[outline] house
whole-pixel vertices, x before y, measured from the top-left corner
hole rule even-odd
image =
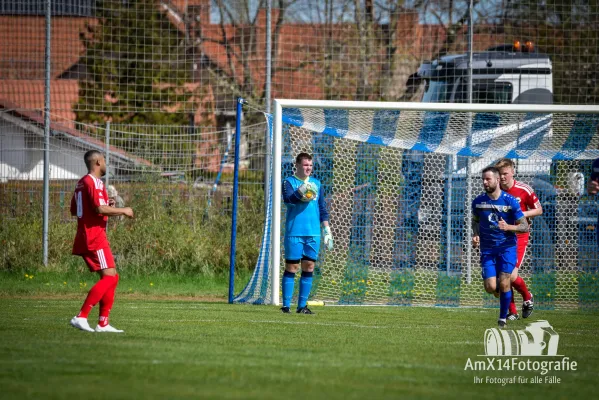
[[[43,180],[43,164],[45,144],[44,118],[41,113],[31,110],[19,110],[15,104],[0,101],[0,183],[17,180],[38,181]],[[72,120],[68,124],[52,121],[50,125],[50,161],[49,176],[51,180],[77,180],[88,172],[82,160],[86,151],[94,149],[102,152],[106,152],[105,142],[89,135],[71,126]],[[116,175],[122,172],[142,167],[151,169],[156,167],[146,160],[124,151],[114,146],[109,147],[111,175]]]
[[[259,10],[255,25],[211,22],[211,0],[155,0],[156,7],[164,12],[171,23],[180,33],[182,42],[190,44],[185,63],[194,70],[192,81],[184,85],[183,89],[194,93],[193,102],[199,105],[194,111],[191,125],[212,127],[213,132],[198,144],[194,160],[196,168],[209,171],[218,171],[222,155],[211,142],[224,143],[232,131],[235,121],[235,98],[238,94],[251,92],[259,100],[265,83],[265,63],[266,21],[265,10]],[[13,104],[14,112],[9,113],[12,118],[21,118],[27,113],[42,110],[44,106],[45,50],[45,9],[43,1],[22,0],[18,2],[1,2],[0,7],[0,84],[0,104]],[[345,87],[328,86],[322,82],[327,71],[323,69],[324,48],[331,43],[340,46],[347,44],[348,35],[355,35],[353,24],[342,22],[331,25],[287,22],[280,26],[277,40],[271,97],[319,99],[331,98],[352,99],[355,89],[349,84]],[[81,61],[86,49],[80,36],[88,27],[98,25],[98,20],[94,16],[95,0],[69,0],[53,4],[51,55],[51,122],[76,131],[74,107],[79,98],[81,80],[90,74]],[[407,57],[391,73],[393,79],[389,89],[389,98],[398,98],[406,89],[405,83],[423,58],[431,58],[435,42],[443,38],[444,32],[441,26],[419,24],[417,12],[405,10],[398,21],[395,47],[397,52]],[[339,60],[340,65],[351,65],[339,74],[349,82],[355,81],[356,72],[351,66],[355,59]],[[242,153],[246,159],[251,149],[244,137]],[[385,54],[373,54],[375,66],[384,59]],[[108,101],[119,101],[107,93],[101,96]],[[273,10],[273,32],[277,20],[278,10]],[[375,68],[370,72],[375,80],[381,72]],[[167,112],[177,111],[178,105],[163,108]]]

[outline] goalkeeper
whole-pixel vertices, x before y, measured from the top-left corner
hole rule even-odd
[[[331,251],[333,247],[333,239],[328,221],[329,217],[320,181],[310,176],[313,169],[312,156],[306,153],[299,153],[296,158],[296,174],[285,179],[283,183],[283,199],[287,209],[284,243],[285,255],[285,270],[282,280],[283,305],[281,309],[283,313],[290,313],[291,300],[294,289],[294,277],[301,265],[301,275],[299,291],[297,313],[306,314],[314,314],[307,307],[307,301],[311,290],[315,263],[319,254],[321,234],[321,226],[325,247]]]

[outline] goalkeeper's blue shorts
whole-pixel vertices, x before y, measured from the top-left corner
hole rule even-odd
[[[498,276],[500,272],[508,273],[511,274],[517,262],[517,246],[510,246],[508,247],[499,247],[481,250],[481,253],[480,257],[482,270],[482,278],[485,279]]]
[[[320,248],[320,236],[286,236],[284,241],[285,257],[286,260],[299,260],[305,257],[309,258],[312,260],[317,260]]]

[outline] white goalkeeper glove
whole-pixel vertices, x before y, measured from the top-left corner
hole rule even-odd
[[[333,238],[330,226],[327,226],[323,228],[323,233],[324,243],[326,247],[327,250],[330,251],[333,249]]]
[[[312,185],[308,182],[307,182],[302,183],[298,188],[298,190],[301,195],[304,196],[306,192],[310,189],[310,185]]]
[[[302,201],[307,202],[311,201],[315,199],[316,199],[317,187],[316,185],[310,182],[304,182],[298,189],[302,197]]]

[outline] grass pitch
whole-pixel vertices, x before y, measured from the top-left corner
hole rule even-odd
[[[138,399],[294,399],[501,398],[593,398],[599,369],[599,315],[579,312],[535,311],[531,320],[547,319],[559,334],[559,353],[577,362],[577,370],[546,373],[525,371],[472,371],[465,368],[468,359],[475,361],[485,360],[483,338],[485,330],[495,326],[497,310],[400,307],[314,307],[315,315],[284,315],[273,307],[145,298],[117,297],[111,320],[114,326],[126,330],[125,334],[101,334],[78,331],[67,324],[77,312],[83,297],[79,294],[47,300],[3,293],[0,297],[0,399],[71,399],[75,398]],[[514,383],[490,383],[488,378],[520,378]],[[511,329],[523,329],[529,320],[510,323]],[[560,383],[545,383],[545,376],[559,378]],[[97,314],[95,308],[89,318],[92,325]],[[540,377],[544,383],[530,383],[534,377]],[[483,379],[483,383],[474,383],[475,377]]]

